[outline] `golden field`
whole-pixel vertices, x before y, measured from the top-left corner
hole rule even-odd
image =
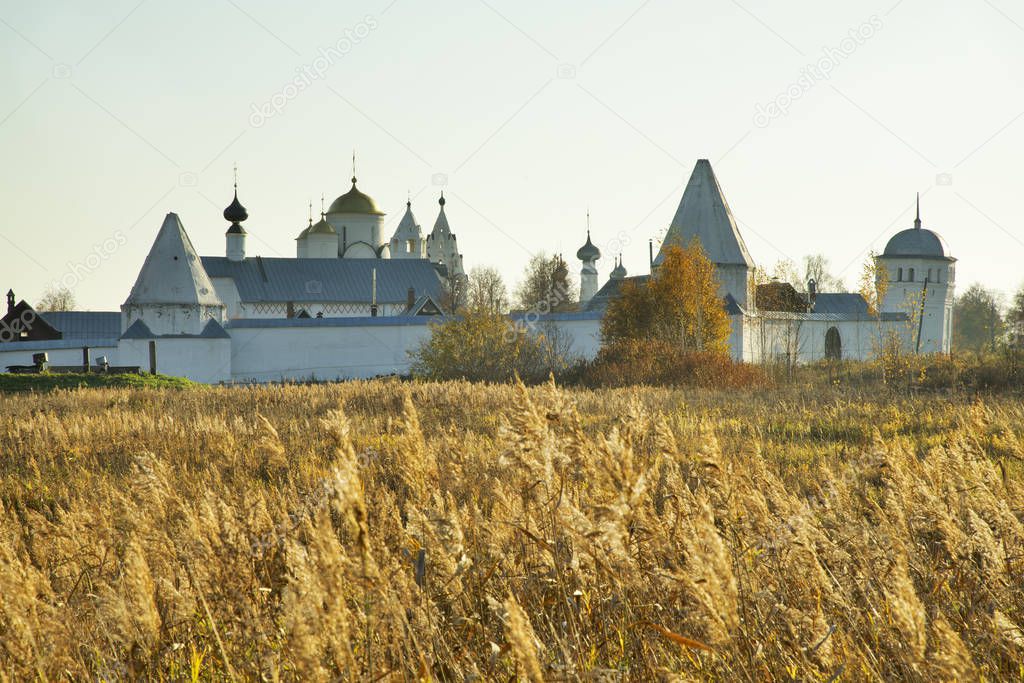
[[[1024,675],[1024,407],[1018,398],[868,395],[849,390],[725,392],[649,389],[587,391],[540,387],[374,381],[336,385],[181,389],[100,389],[0,395],[0,678],[7,680],[513,680],[550,681],[675,680],[698,681],[1020,680]]]

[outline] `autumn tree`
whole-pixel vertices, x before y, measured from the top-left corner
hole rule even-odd
[[[770,278],[792,284],[795,289],[802,292],[807,290],[808,282],[813,279],[819,292],[846,292],[846,286],[842,279],[832,273],[829,260],[823,254],[812,254],[803,256],[801,269],[790,259],[779,260],[772,269],[770,273]],[[763,277],[764,282],[768,282],[769,277]]]
[[[443,279],[440,295],[441,299],[440,303],[443,310],[450,313],[459,313],[466,307],[468,286],[469,280],[465,274],[455,274]]]
[[[55,312],[62,311],[74,311],[76,304],[75,297],[69,288],[61,286],[51,285],[45,292],[34,310],[41,311]]]
[[[715,265],[708,259],[697,240],[686,247],[672,246],[666,250],[663,262],[647,282],[641,284],[629,279],[623,284],[620,295],[611,302],[602,321],[602,339],[606,344],[626,339],[648,339],[669,342],[682,351],[699,351],[726,352],[730,330],[730,323],[718,290]]]
[[[469,274],[467,298],[467,308],[472,311],[480,311],[498,314],[507,312],[509,306],[507,290],[499,272],[493,267],[478,266],[473,268]]]
[[[819,292],[846,292],[846,286],[842,279],[832,273],[830,261],[822,254],[805,255],[803,260],[804,270],[804,287],[806,283],[813,279]]]
[[[542,252],[534,255],[527,264],[523,277],[515,291],[515,304],[519,309],[537,311],[542,313],[574,310],[578,299],[578,286],[570,275],[567,264],[559,255],[549,256]]]
[[[1007,312],[1005,321],[1010,337],[1010,341],[1013,345],[1024,348],[1024,285],[1014,295],[1012,303]]]
[[[956,298],[953,309],[953,334],[952,345],[955,350],[965,350],[980,351],[988,349],[994,351],[998,340],[1002,337],[1004,325],[998,293],[985,288],[980,283],[974,283],[964,293]]]

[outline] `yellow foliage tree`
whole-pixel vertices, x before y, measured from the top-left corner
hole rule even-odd
[[[611,302],[602,322],[602,339],[607,344],[626,339],[650,339],[664,341],[678,345],[682,351],[726,352],[730,329],[730,324],[721,298],[718,293],[718,282],[714,265],[707,257],[698,241],[694,240],[686,247],[673,246],[667,250],[662,264],[645,284],[636,284],[634,280],[624,283],[619,297]]]

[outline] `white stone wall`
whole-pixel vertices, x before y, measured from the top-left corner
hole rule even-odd
[[[50,365],[59,366],[77,366],[82,364],[82,351],[81,347],[87,344],[69,348],[47,348],[53,345],[46,342],[15,342],[0,345],[0,372],[7,372],[7,367],[13,365],[32,365],[32,357],[34,353],[44,352],[48,354]],[[116,346],[90,346],[91,364],[96,365],[99,357],[106,356],[110,365],[122,365],[119,360],[118,350]]]
[[[902,334],[908,323],[897,321],[880,323],[874,320],[846,321],[770,318],[755,316],[747,316],[744,323],[743,361],[751,363],[764,363],[785,362],[789,359],[796,363],[816,362],[825,359],[825,337],[830,328],[835,327],[840,335],[842,356],[843,360],[866,360],[875,356],[881,340],[890,330]]]
[[[407,373],[411,363],[407,352],[431,334],[430,325],[417,323],[408,325],[329,326],[299,327],[237,328],[230,330],[232,338],[231,376],[236,381],[253,381],[257,382],[316,379],[325,380],[374,377],[380,375]]]
[[[209,339],[163,338],[156,340],[157,370],[158,374],[185,377],[196,382],[215,383],[231,380],[232,339]],[[139,366],[145,373],[150,370],[149,340],[142,339],[120,340],[118,348],[118,365]]]

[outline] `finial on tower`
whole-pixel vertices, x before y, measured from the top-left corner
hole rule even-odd
[[[309,203],[309,226],[312,226],[312,210],[313,204],[312,206],[312,201],[310,198]]]
[[[321,213],[322,219],[325,215],[325,198],[323,193],[322,192],[321,199]]]
[[[356,153],[353,148],[352,157],[352,183],[354,187],[357,181],[356,172]]]
[[[440,194],[439,205],[443,208],[446,202],[446,201],[443,194],[443,189]]]
[[[917,196],[916,205],[917,207],[916,212],[916,216],[914,224],[915,229],[920,229],[922,225],[920,214],[920,194],[918,191]]]
[[[411,208],[411,190],[407,190],[407,208]]]
[[[233,167],[234,187],[237,195],[237,187],[238,171],[237,162],[235,162]]]

